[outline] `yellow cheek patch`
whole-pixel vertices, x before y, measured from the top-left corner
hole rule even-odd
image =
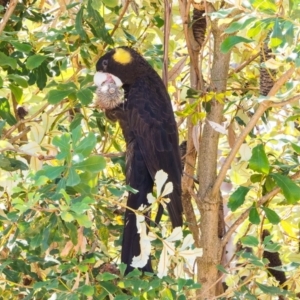
[[[126,50],[121,48],[117,48],[115,51],[114,56],[113,54],[113,59],[117,62],[124,65],[130,63],[132,61],[132,57],[129,51]]]

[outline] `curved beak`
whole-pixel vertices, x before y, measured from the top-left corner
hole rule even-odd
[[[113,83],[118,87],[121,87],[123,84],[121,80],[117,77],[109,73],[100,72],[96,72],[94,76],[94,82],[96,86],[100,86],[104,84]]]

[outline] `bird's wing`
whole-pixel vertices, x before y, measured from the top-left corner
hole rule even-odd
[[[159,77],[145,76],[136,81],[131,87],[127,98],[129,115],[129,126],[139,147],[148,170],[153,180],[157,171],[162,170],[168,174],[168,181],[173,182],[173,192],[169,196],[171,201],[168,205],[168,209],[173,227],[182,225],[181,183],[181,160],[179,152],[177,128],[170,100],[166,90],[162,82]]]

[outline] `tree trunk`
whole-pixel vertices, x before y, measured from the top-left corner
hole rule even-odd
[[[217,164],[218,150],[219,133],[212,128],[210,124],[205,123],[199,149],[199,164],[198,168],[199,188],[197,203],[201,216],[200,228],[201,234],[201,240],[200,244],[203,249],[203,256],[198,259],[197,268],[198,266],[198,282],[202,283],[202,288],[199,292],[199,299],[210,299],[216,295],[216,284],[218,277],[218,271],[216,266],[221,263],[222,254],[221,241],[218,235],[219,206],[222,204],[218,195],[213,197],[211,193],[211,189],[215,181]],[[220,48],[221,44],[226,37],[221,28],[217,28],[217,24],[212,24],[212,30],[214,41],[213,64],[212,63],[210,90],[219,93],[225,92],[226,88],[230,57],[230,53],[221,53]],[[223,110],[224,105],[212,99],[211,108],[207,115],[207,120],[222,124]]]

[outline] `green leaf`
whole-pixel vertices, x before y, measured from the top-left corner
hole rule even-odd
[[[271,176],[267,176],[266,181],[265,179],[264,187],[266,191],[266,192],[270,192],[272,190],[276,187],[276,184],[274,180]]]
[[[67,211],[63,211],[61,214],[61,218],[66,222],[71,222],[75,219],[74,218],[73,214]]]
[[[45,62],[43,62],[40,66],[34,69],[33,72],[35,75],[36,79],[36,83],[39,89],[42,90],[46,86],[47,80],[47,75],[49,71]]]
[[[159,28],[161,28],[164,24],[165,23],[163,19],[161,18],[162,17],[158,15],[154,17],[153,20],[155,22],[155,26]]]
[[[12,158],[8,158],[10,163],[11,169],[11,170],[15,171],[16,170],[27,170],[29,169],[27,165],[23,162],[19,160]]]
[[[291,145],[294,151],[298,153],[299,155],[300,153],[300,146],[296,145],[298,144],[291,143]]]
[[[19,87],[13,84],[10,84],[9,87],[13,94],[15,98],[17,103],[19,104],[21,101],[23,94],[23,89],[22,89]]]
[[[62,152],[57,155],[58,159],[63,159],[69,156],[70,156],[71,147],[70,142],[71,138],[69,133],[66,133],[60,136],[55,136],[52,141],[53,145],[59,147],[61,151]]]
[[[33,55],[29,57],[28,58],[26,62],[26,68],[28,68],[30,70],[34,69],[40,66],[43,62],[43,61],[47,59],[47,57],[42,55]]]
[[[19,170],[28,170],[28,166],[23,162],[19,160],[12,158],[0,155],[0,168],[7,171],[11,172]]]
[[[21,278],[20,277],[21,273],[14,270],[11,270],[6,268],[2,270],[2,272],[5,276],[6,280],[8,280],[12,282],[18,283],[19,282]]]
[[[241,43],[249,43],[254,41],[250,39],[249,39],[239,36],[229,36],[222,42],[221,47],[221,52],[226,53],[230,51],[236,44]]]
[[[87,228],[90,228],[93,224],[89,219],[87,215],[86,214],[82,214],[80,215],[76,214],[75,218],[81,227],[82,226],[83,226]]]
[[[127,268],[127,265],[123,263],[122,263],[118,265],[120,271],[120,275],[123,277]]]
[[[73,204],[72,204],[70,209],[75,212],[75,213],[79,215],[84,213],[91,208],[90,207],[88,204],[87,204],[83,202],[77,202]]]
[[[160,299],[165,300],[172,300],[174,299],[171,291],[169,288],[165,288],[165,290],[164,288],[160,294]]]
[[[73,147],[75,151],[75,148],[82,136],[82,131],[81,133],[82,127],[80,126],[78,126],[72,130],[71,134],[73,146]]]
[[[30,247],[32,247],[34,249],[40,246],[40,245],[42,241],[42,232],[38,232],[31,240],[30,243]]]
[[[215,12],[207,14],[211,16],[212,20],[216,19],[220,19],[225,18],[233,12],[234,9],[235,11],[235,7],[231,7],[233,8],[222,8]]]
[[[259,244],[259,242],[257,238],[253,236],[245,236],[241,238],[241,241],[244,246],[255,247],[257,247]]]
[[[284,41],[288,43],[290,46],[293,45],[294,40],[295,36],[295,32],[297,27],[291,22],[287,21],[283,24],[285,32],[283,32],[284,37]]]
[[[82,114],[78,113],[77,113],[72,121],[70,125],[70,130],[73,131],[76,127],[80,126],[82,119],[84,118]]]
[[[264,240],[264,251],[270,252],[271,253],[275,253],[279,251],[281,247],[281,245],[277,243],[273,243],[272,241],[267,243],[266,244]]]
[[[100,225],[98,228],[98,234],[101,241],[102,242],[107,246],[109,237],[109,231],[107,227],[108,226]]]
[[[137,42],[137,41],[136,37],[125,30],[123,28],[123,31],[127,40],[130,42],[134,42],[133,43]]]
[[[56,104],[63,100],[65,98],[69,96],[72,92],[71,90],[51,90],[48,94],[48,102],[51,104]]]
[[[102,2],[103,2],[105,6],[113,8],[117,6],[119,2],[118,0],[102,0]]]
[[[258,10],[263,12],[272,14],[276,12],[277,12],[278,8],[275,3],[274,1],[264,0],[251,0],[250,2],[254,8]]]
[[[216,268],[221,272],[225,274],[231,274],[224,268],[225,267],[221,265],[217,265]]]
[[[73,166],[69,169],[66,185],[69,186],[75,186],[81,182],[80,176],[77,173],[74,167]]]
[[[118,278],[118,276],[114,274],[106,272],[103,273],[98,275],[100,275],[100,280],[103,281],[108,281],[113,280],[117,278]]]
[[[102,281],[98,283],[100,284],[99,285],[103,287],[105,290],[111,294],[114,294],[117,290],[117,286],[115,284],[108,281]]]
[[[13,69],[15,69],[17,66],[17,60],[4,54],[3,52],[0,52],[0,66],[11,67]]]
[[[98,11],[93,8],[91,2],[93,1],[88,1],[87,10],[88,17],[85,19],[91,29],[91,30],[95,37],[99,37],[100,38],[105,42],[111,45],[113,44],[113,41],[107,30],[105,26],[105,22],[103,18]]]
[[[92,156],[81,162],[77,164],[74,164],[74,167],[83,171],[93,172],[97,172],[96,173],[104,169],[106,165],[105,159],[103,157],[99,156]]]
[[[82,285],[84,286],[80,286],[78,289],[78,292],[80,292],[86,296],[93,296],[94,294],[94,287],[89,285]]]
[[[26,76],[22,76],[15,74],[11,74],[6,77],[11,80],[12,80],[18,85],[24,88],[27,88],[28,86],[28,77]]]
[[[273,210],[270,209],[266,207],[262,207],[262,208],[264,211],[266,215],[266,216],[270,223],[275,225],[279,223],[280,222],[280,218],[277,213]]]
[[[55,166],[45,165],[41,173],[47,177],[52,180],[57,178],[61,178],[62,174],[63,171],[64,173],[65,167],[63,166]]]
[[[133,297],[128,295],[117,295],[113,298],[116,300],[128,300],[133,299]]]
[[[9,102],[6,98],[2,97],[0,97],[0,117],[4,120],[11,126],[15,125],[17,122],[15,118],[10,112],[10,106]]]
[[[255,206],[252,206],[249,213],[249,221],[253,224],[257,225],[260,224],[260,217],[258,212]]]
[[[271,174],[278,186],[281,188],[284,195],[286,199],[289,204],[295,204],[299,199],[300,201],[300,187],[293,182],[292,180],[287,177],[280,174]]]
[[[29,53],[32,49],[32,46],[30,44],[26,43],[22,43],[14,41],[13,41],[11,42],[10,42],[14,47],[16,50],[27,53],[28,51]]]
[[[238,208],[243,204],[245,200],[245,196],[246,196],[250,189],[249,187],[240,186],[230,197],[228,203],[228,208],[232,209],[231,210],[231,211],[235,211]]]
[[[83,20],[83,16],[84,6],[82,5],[78,12],[77,12],[75,20],[75,28],[77,32],[81,38],[81,39],[85,40],[87,37],[87,35],[85,31],[84,32]]]
[[[225,29],[225,33],[229,33],[227,34],[233,33],[237,31],[241,30],[247,27],[248,25],[249,24],[256,20],[257,20],[257,18],[245,15],[245,16],[240,19],[239,20],[232,23],[231,23],[229,27]]]
[[[282,34],[281,22],[279,22],[279,18],[276,18],[274,25],[273,31],[270,36],[270,45],[272,48],[277,47],[283,43],[283,40],[284,38]]]
[[[74,152],[78,154],[82,154],[85,157],[89,156],[93,149],[95,148],[97,141],[95,134],[91,132],[89,132],[87,136],[81,140],[79,144],[74,147]]]
[[[277,296],[280,295],[288,295],[289,293],[290,292],[286,291],[274,286],[269,286],[261,284],[255,281],[255,283],[263,293]]]
[[[77,96],[80,102],[84,105],[89,105],[93,100],[93,94],[91,90],[87,88],[83,89],[82,89],[77,92]]]
[[[252,156],[249,161],[249,168],[253,170],[254,171],[265,174],[268,174],[270,169],[270,167],[268,159],[264,150],[264,146],[261,144],[260,144],[253,148],[252,152]]]
[[[263,178],[262,174],[252,174],[250,177],[250,181],[253,183],[261,182]]]
[[[1,137],[2,133],[4,127],[6,123],[6,121],[4,120],[0,120],[0,135]]]

